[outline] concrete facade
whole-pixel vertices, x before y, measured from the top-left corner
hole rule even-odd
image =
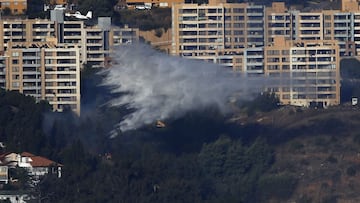
[[[271,7],[265,8],[265,6],[248,3],[226,3],[215,0],[203,5],[193,4],[178,4],[173,6],[172,11],[173,26],[172,47],[172,55],[182,56],[186,58],[197,59],[215,63],[225,66],[249,76],[266,75],[281,79],[287,78],[288,82],[274,87],[269,87],[268,90],[277,93],[281,103],[302,106],[309,106],[313,104],[326,106],[340,104],[340,81],[339,66],[340,57],[355,56],[360,52],[360,28],[357,32],[359,24],[357,14],[352,11],[317,11],[305,12],[297,10],[290,10],[286,8],[284,3],[279,2],[273,3]]]
[[[9,49],[5,52],[7,68],[6,71],[7,78],[6,89],[17,91],[26,95],[29,95],[34,97],[36,101],[47,100],[52,107],[54,111],[62,111],[68,107],[79,115],[80,113],[80,50],[78,46],[71,46],[63,44],[55,44],[48,42],[38,43],[9,43]]]

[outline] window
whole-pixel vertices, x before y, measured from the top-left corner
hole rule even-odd
[[[282,50],[282,55],[289,55],[289,50]]]
[[[235,13],[244,13],[244,8],[234,8],[233,11]]]
[[[12,86],[13,88],[17,88],[21,85],[18,85],[21,83],[17,82],[12,82]]]
[[[279,55],[279,50],[268,50],[267,53],[269,55]]]
[[[19,72],[19,67],[15,66],[16,67],[12,67],[12,72]]]
[[[19,75],[17,74],[13,75],[12,76],[13,81],[14,80],[18,80],[19,79]]]

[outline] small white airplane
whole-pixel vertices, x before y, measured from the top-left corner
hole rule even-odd
[[[68,17],[75,18],[81,20],[87,20],[92,18],[92,11],[88,11],[86,15],[82,15],[79,11],[74,12],[76,13],[65,13],[65,16]]]

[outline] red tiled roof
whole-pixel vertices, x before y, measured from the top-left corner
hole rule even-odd
[[[54,165],[58,165],[57,163],[46,158],[38,156],[35,156],[30,158],[32,159],[32,162],[29,163],[34,167],[48,167]]]
[[[23,157],[34,157],[35,155],[28,152],[22,152],[20,155]]]
[[[24,152],[20,154],[22,155],[20,156],[26,157],[30,157],[32,161],[29,163],[33,166],[31,167],[48,167],[54,165],[63,166],[60,164],[55,162],[44,157],[34,155],[28,152]]]

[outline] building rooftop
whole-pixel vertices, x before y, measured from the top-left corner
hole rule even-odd
[[[38,156],[35,155],[28,152],[24,152],[20,154],[23,157],[27,157],[31,158],[32,161],[30,163],[32,167],[44,167],[56,165],[62,166],[62,165],[58,163],[48,159],[44,157]]]

